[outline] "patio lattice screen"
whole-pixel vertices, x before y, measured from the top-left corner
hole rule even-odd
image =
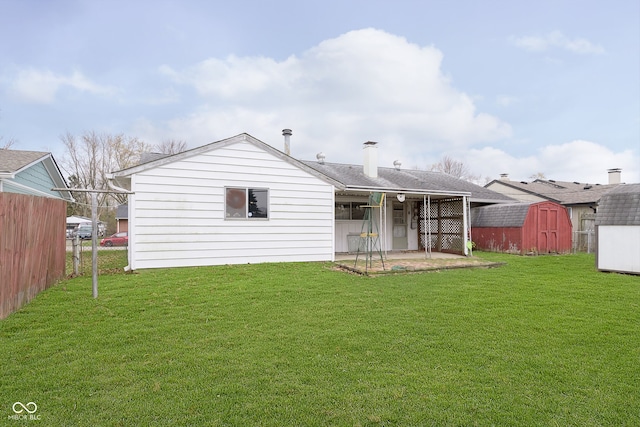
[[[416,207],[419,211],[419,227],[420,248],[425,249],[426,245],[425,240],[429,240],[430,249],[437,252],[444,252],[460,254],[464,254],[464,205],[463,198],[451,198],[449,199],[431,199],[430,204],[426,206],[421,202],[416,202]],[[427,235],[430,230],[431,235],[430,240]]]

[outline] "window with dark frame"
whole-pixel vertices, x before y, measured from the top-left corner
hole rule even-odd
[[[225,190],[225,219],[268,219],[268,189],[262,188],[247,188],[227,187]]]
[[[367,203],[365,202],[335,202],[335,220],[362,220],[364,217],[364,208],[361,207]]]

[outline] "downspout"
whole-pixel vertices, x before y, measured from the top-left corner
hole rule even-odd
[[[113,174],[108,174],[106,175],[107,179],[107,183],[110,189],[122,193],[130,194],[134,194],[132,191],[119,187],[114,184],[113,184],[112,180],[114,180]]]

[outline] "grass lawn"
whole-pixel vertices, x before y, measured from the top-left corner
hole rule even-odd
[[[363,277],[336,271],[324,263],[268,264],[140,271],[135,274],[113,274],[100,276],[98,300],[91,298],[90,267],[83,276],[65,281],[44,292],[19,311],[0,322],[0,416],[9,425],[66,425],[353,426],[633,426],[640,425],[640,277],[595,272],[593,255],[524,257],[483,253],[482,258],[508,262],[504,267],[375,277]],[[9,419],[14,402],[36,402],[40,421],[19,422]],[[123,251],[113,251],[102,257],[104,272],[126,262]]]

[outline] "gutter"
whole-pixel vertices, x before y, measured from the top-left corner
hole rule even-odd
[[[343,189],[346,191],[368,191],[399,193],[406,193],[424,195],[432,195],[455,196],[463,196],[472,197],[470,192],[431,190],[418,189],[402,188],[391,188],[368,186],[347,186]]]
[[[107,182],[109,188],[117,192],[122,193],[129,194],[133,194],[135,193],[131,191],[117,186],[111,181],[116,179],[115,178],[112,174],[106,174]]]

